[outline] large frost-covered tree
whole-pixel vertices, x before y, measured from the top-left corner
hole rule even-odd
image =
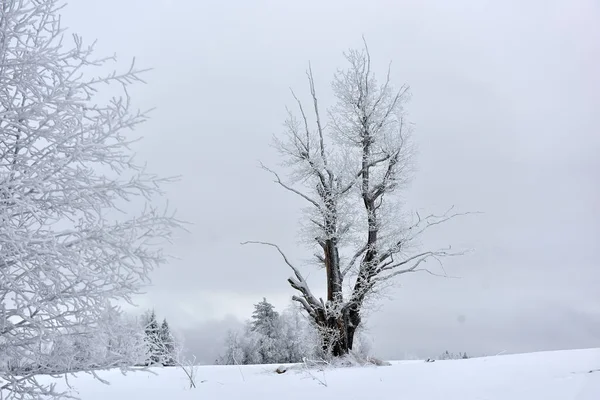
[[[92,46],[86,46],[79,36],[64,37],[59,14],[61,5],[56,0],[3,0],[0,4],[0,399],[20,399],[54,395],[54,387],[39,384],[36,375],[45,371],[37,368],[51,351],[53,343],[69,337],[94,337],[95,331],[106,335],[108,322],[102,318],[116,300],[128,300],[146,282],[150,271],[165,261],[160,245],[178,224],[172,217],[147,206],[134,215],[118,212],[119,208],[136,196],[143,202],[160,195],[164,180],[147,173],[134,159],[129,147],[134,138],[129,137],[129,131],[144,121],[147,115],[132,109],[125,87],[141,79],[133,66],[126,72],[94,77],[113,58],[94,58]],[[96,349],[88,347],[86,356],[77,360],[78,369],[89,371],[101,368],[129,365],[128,354],[118,357],[95,357]],[[97,90],[107,86],[116,97],[106,101],[95,96]],[[58,371],[69,365],[56,365]]]
[[[419,238],[425,231],[458,215],[450,210],[440,215],[403,214],[400,193],[411,177],[413,149],[411,138],[411,124],[406,120],[404,106],[409,96],[409,86],[392,87],[389,70],[381,84],[375,78],[367,45],[362,50],[351,50],[344,54],[349,65],[335,74],[332,87],[336,102],[326,113],[320,108],[311,67],[307,72],[311,101],[312,114],[293,92],[299,116],[289,112],[283,137],[275,137],[275,144],[285,160],[283,166],[292,172],[288,179],[265,166],[279,186],[302,199],[308,205],[302,221],[303,233],[315,252],[315,260],[325,270],[327,292],[324,300],[314,294],[300,270],[276,244],[267,242],[245,242],[264,244],[276,248],[294,274],[288,281],[298,294],[292,298],[300,303],[319,328],[325,351],[334,356],[342,356],[353,348],[354,335],[362,320],[361,315],[366,301],[398,275],[420,271],[434,272],[424,267],[427,262],[458,254],[448,249],[418,249]]]

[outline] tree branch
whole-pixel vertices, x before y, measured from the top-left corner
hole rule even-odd
[[[429,251],[412,256],[402,261],[394,262],[392,255],[391,261],[379,267],[375,275],[379,276],[379,280],[386,280],[398,275],[404,274],[406,273],[420,271],[418,268],[421,264],[426,262],[430,258],[436,259],[441,264],[440,257],[448,257],[464,255],[467,252],[449,252],[450,246],[447,250]],[[409,264],[414,261],[414,264],[407,268],[399,270],[396,270],[396,268]],[[384,276],[380,274],[386,271],[393,271],[388,275]],[[436,275],[430,271],[425,271],[433,275]],[[443,276],[448,277],[444,270]]]
[[[366,244],[360,248],[352,257],[350,261],[347,265],[342,272],[342,280],[350,270],[355,264],[359,257],[366,252],[368,248],[368,244]]]
[[[250,244],[258,244],[267,246],[275,248],[279,253],[285,262],[292,270],[296,278],[292,277],[287,280],[293,288],[297,290],[303,294],[304,298],[315,310],[321,308],[319,302],[316,298],[311,292],[306,281],[298,269],[293,265],[285,254],[278,245],[272,243],[260,241],[248,241],[240,243],[243,245]]]
[[[310,90],[313,101],[314,110],[316,119],[317,129],[319,137],[320,156],[321,156],[324,168],[328,174],[330,185],[333,183],[334,176],[331,170],[329,169],[328,164],[325,146],[323,129],[322,127],[319,110],[318,103],[312,70],[310,62],[307,74],[309,80]]]
[[[394,245],[382,253],[379,259],[379,263],[384,263],[391,256],[400,252],[404,243],[409,242],[424,233],[428,229],[434,226],[441,224],[457,217],[475,214],[481,214],[481,212],[468,212],[449,214],[454,208],[452,205],[447,211],[440,215],[431,214],[423,218],[416,211],[418,221],[407,229],[407,231],[410,235],[409,237],[405,237],[396,242]]]
[[[312,204],[319,209],[321,209],[320,204],[315,200],[311,198],[307,195],[292,187],[288,185],[283,182],[278,174],[274,171],[265,166],[264,164],[260,163],[261,167],[275,176],[275,182],[279,184],[280,186],[293,193],[301,197]]]

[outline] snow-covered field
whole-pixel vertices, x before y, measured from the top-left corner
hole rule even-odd
[[[77,395],[84,400],[117,400],[242,399],[246,400],[263,399],[309,400],[326,399],[351,399],[472,400],[600,400],[600,371],[589,373],[600,368],[600,349],[588,349],[501,356],[464,360],[438,361],[431,363],[420,361],[405,361],[393,362],[392,366],[327,369],[321,372],[312,369],[311,375],[305,371],[289,371],[283,374],[274,373],[275,366],[198,366],[197,389],[189,389],[184,372],[176,368],[155,369],[156,375],[146,372],[129,373],[125,377],[118,371],[108,371],[101,374],[102,378],[110,379],[111,385],[105,385],[87,375],[81,375],[69,380]]]

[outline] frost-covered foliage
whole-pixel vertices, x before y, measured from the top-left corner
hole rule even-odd
[[[241,333],[235,330],[231,330],[227,332],[224,342],[225,351],[223,355],[219,357],[216,361],[217,364],[228,365],[237,365],[244,364],[246,350],[247,346],[243,341],[244,336],[240,337]]]
[[[316,264],[325,269],[327,293],[325,299],[313,293],[300,270],[275,243],[250,241],[276,248],[294,275],[287,280],[297,294],[294,298],[304,309],[318,327],[322,340],[323,350],[335,356],[341,356],[353,349],[355,334],[361,323],[365,303],[400,275],[420,271],[437,274],[425,266],[427,262],[441,263],[441,258],[461,254],[447,249],[419,250],[419,239],[425,231],[458,215],[449,210],[441,215],[410,215],[402,212],[401,192],[412,177],[413,147],[411,139],[412,127],[406,118],[404,106],[409,98],[409,89],[406,85],[394,90],[389,70],[381,84],[376,80],[367,46],[363,49],[346,52],[347,68],[336,72],[331,86],[335,97],[335,104],[324,112],[320,107],[311,68],[307,73],[310,92],[310,106],[306,108],[300,99],[293,94],[298,107],[298,116],[290,112],[282,135],[275,138],[275,145],[283,157],[282,165],[291,173],[287,178],[266,167],[278,185],[307,202],[301,223],[303,237],[314,254]]]
[[[44,346],[37,356],[36,361],[20,358],[8,359],[8,368],[15,374],[31,373],[48,374],[58,374],[82,371],[89,367],[98,368],[102,366],[123,367],[129,367],[144,362],[144,356],[147,351],[143,333],[137,321],[119,314],[114,310],[110,310],[99,320],[100,324],[98,329],[91,330],[81,329],[64,330],[62,335],[56,335],[51,342]]]
[[[114,300],[127,300],[147,282],[149,272],[166,261],[160,247],[179,224],[172,217],[149,207],[134,214],[119,213],[118,209],[137,196],[142,202],[161,195],[161,185],[168,181],[149,174],[133,159],[129,144],[137,138],[129,136],[129,131],[144,121],[147,115],[131,109],[126,87],[139,80],[139,72],[133,68],[123,73],[89,78],[112,58],[94,58],[92,46],[86,46],[78,36],[63,36],[59,15],[60,4],[53,0],[3,0],[0,7],[0,399],[22,399],[56,395],[52,387],[39,383],[35,375],[45,373],[50,364],[57,372],[76,368],[86,371],[134,364],[143,352],[136,335],[128,336],[129,328],[105,317],[115,311],[111,305]],[[95,96],[100,87],[106,87],[117,96],[106,102]]]
[[[91,361],[95,362],[95,368],[100,368],[108,366],[121,367],[131,367],[143,361],[143,356],[146,349],[143,333],[139,328],[137,321],[122,315],[111,313],[103,317],[102,330],[76,329],[72,333],[59,337],[53,341],[46,365],[51,373],[60,373],[78,371],[84,371]]]
[[[253,340],[253,347],[256,351],[257,358],[260,363],[270,363],[277,359],[282,357],[281,345],[282,339],[282,322],[278,313],[274,310],[274,306],[267,301],[265,297],[264,300],[255,305],[255,309],[252,315],[249,332]]]
[[[156,314],[154,310],[145,313],[142,317],[142,324],[147,354],[144,363],[147,365],[155,365],[172,366],[176,365],[176,361],[180,347],[178,343],[171,332],[168,322],[165,318],[161,324],[157,321]]]
[[[282,336],[282,347],[285,351],[286,357],[284,362],[293,363],[303,361],[303,359],[311,359],[322,358],[320,343],[320,339],[314,323],[303,315],[301,310],[297,304],[290,304],[282,314],[280,320]]]
[[[251,330],[268,337],[274,338],[278,329],[279,313],[275,309],[273,305],[263,298],[263,300],[256,305],[251,318]]]
[[[304,358],[313,359],[319,357],[318,335],[311,322],[304,317],[296,306],[292,305],[281,314],[277,313],[272,305],[265,300],[255,305],[255,310],[250,321],[248,321],[243,331],[229,331],[225,341],[225,353],[218,360],[218,364],[235,365],[284,363],[293,363],[302,362]]]
[[[154,311],[151,311],[144,315],[142,319],[143,323],[145,336],[148,352],[148,356],[146,363],[150,365],[158,364],[161,360],[162,350],[162,345],[160,335],[160,327]]]
[[[178,349],[177,343],[175,338],[172,333],[169,325],[165,317],[160,327],[159,336],[160,341],[163,345],[163,357],[162,364],[168,366],[172,366],[176,364],[176,360]]]

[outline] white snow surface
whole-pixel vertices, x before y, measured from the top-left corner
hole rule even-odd
[[[229,399],[253,400],[257,399],[350,400],[354,399],[475,400],[600,400],[600,371],[589,372],[600,368],[600,349],[592,349],[546,352],[426,363],[422,361],[398,361],[389,366],[327,368],[322,371],[311,369],[312,378],[305,370],[290,370],[282,374],[275,374],[276,365],[236,366],[198,366],[197,388],[190,389],[183,371],[175,367],[152,369],[156,374],[145,372],[128,373],[125,377],[117,370],[100,372],[101,377],[110,381],[110,385],[103,384],[89,375],[82,374],[69,378],[69,382],[74,388],[74,394],[84,400],[121,400],[142,399],[146,400]],[[58,387],[65,387],[63,380]]]

